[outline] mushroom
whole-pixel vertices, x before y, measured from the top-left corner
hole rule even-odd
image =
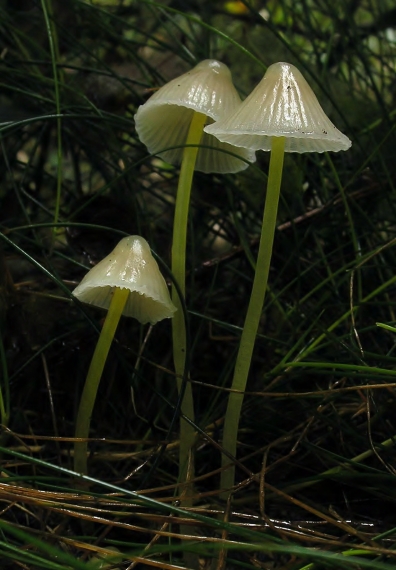
[[[90,270],[72,293],[80,301],[108,310],[91,362],[81,398],[76,422],[74,456],[74,471],[87,474],[87,442],[92,412],[100,380],[111,344],[121,315],[133,317],[143,324],[148,323],[154,324],[163,319],[172,317],[176,309],[171,300],[167,286],[146,240],[136,235],[123,238],[111,253]]]
[[[185,269],[187,226],[190,197],[194,169],[204,172],[234,173],[247,168],[248,164],[256,159],[254,151],[243,149],[220,141],[216,138],[203,132],[204,126],[235,112],[241,104],[240,98],[232,82],[230,71],[226,65],[216,60],[203,60],[191,70],[161,87],[144,105],[140,106],[135,116],[136,129],[140,139],[148,148],[150,153],[160,155],[164,160],[181,166],[176,198],[172,248],[172,272],[181,292],[185,296]],[[182,392],[186,358],[186,329],[178,295],[173,285],[172,290],[172,298],[178,310],[172,323],[173,347],[173,357],[179,393]],[[182,419],[180,425],[179,471],[179,481],[186,481],[189,456],[194,440],[194,430],[191,424]],[[191,385],[186,383],[180,412],[194,422],[194,409]],[[189,470],[193,479],[193,469]]]
[[[207,59],[201,62],[191,70],[166,84],[153,94],[147,102],[139,107],[134,119],[137,132],[141,141],[145,144],[151,154],[157,154],[167,162],[174,164],[181,164],[183,157],[183,153],[193,116],[198,113],[205,124],[210,124],[233,113],[241,105],[241,100],[233,84],[229,68],[219,61]],[[190,144],[201,144],[196,157],[195,170],[207,173],[233,173],[247,168],[249,162],[255,162],[255,152],[235,147],[234,145],[220,142],[219,139],[202,132],[201,126],[198,136],[200,140]]]
[[[282,175],[284,152],[319,152],[347,150],[351,145],[351,141],[337,129],[324,112],[312,90],[300,72],[292,64],[280,62],[270,66],[259,84],[235,112],[232,116],[224,117],[215,123],[206,127],[204,131],[217,137],[222,141],[253,150],[271,150],[267,188],[261,236],[252,291],[243,329],[230,393],[225,418],[223,434],[223,447],[226,453],[222,454],[222,464],[221,487],[224,499],[228,496],[229,490],[234,484],[235,468],[228,457],[236,455],[236,445],[239,420],[255,341],[264,303],[273,245]]]
[[[222,141],[248,149],[270,151],[273,137],[285,137],[285,152],[318,152],[347,150],[351,145],[351,141],[337,129],[324,112],[311,88],[299,70],[289,63],[279,62],[269,66],[262,80],[232,115],[224,116],[215,123],[204,128],[205,132],[213,135]]]

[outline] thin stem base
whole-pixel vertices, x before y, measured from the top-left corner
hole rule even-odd
[[[74,452],[74,470],[79,473],[87,474],[87,464],[88,444],[87,440],[89,433],[92,413],[100,381],[111,344],[113,340],[117,326],[130,292],[128,289],[115,288],[110,306],[99,338],[93,355],[81,398],[76,421]]]
[[[285,137],[273,137],[268,177],[267,190],[256,269],[252,290],[237,357],[232,385],[234,392],[230,392],[225,418],[222,444],[225,452],[222,456],[222,470],[220,487],[223,491],[222,496],[226,500],[229,495],[229,490],[233,487],[235,478],[235,465],[231,457],[236,457],[238,427],[255,341],[263,308],[267,286],[275,232],[283,166]]]

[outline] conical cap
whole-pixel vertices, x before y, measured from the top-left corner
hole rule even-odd
[[[166,283],[153,256],[146,240],[139,236],[135,235],[123,238],[111,253],[90,270],[73,292],[80,301],[107,309],[110,304],[114,287],[129,289],[130,293],[124,309],[123,314],[137,319],[143,324],[149,322],[153,324],[165,318],[171,318],[176,309],[171,300]]]
[[[292,152],[318,152],[347,150],[351,145],[351,141],[334,126],[321,107],[314,93],[298,69],[291,64],[280,62],[270,66],[262,80],[232,116],[225,116],[214,124],[206,127],[205,131],[225,142],[253,150],[261,149],[267,151],[271,150],[271,137],[286,136],[285,151]]]
[[[180,164],[191,121],[194,111],[207,115],[207,124],[233,113],[241,104],[240,98],[232,82],[230,71],[226,65],[215,60],[204,60],[191,70],[163,86],[143,105],[139,107],[135,117],[136,129],[140,139],[147,147],[150,153],[157,154],[170,164]],[[204,133],[200,143],[202,147],[198,152],[195,169],[202,172],[233,173],[247,168],[247,163],[226,153],[203,147],[208,146],[235,154],[250,162],[255,162],[255,153],[220,141],[212,136]],[[171,149],[175,145],[181,148]]]

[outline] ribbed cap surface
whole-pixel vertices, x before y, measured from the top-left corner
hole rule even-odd
[[[144,105],[140,106],[135,116],[136,129],[140,139],[147,147],[150,153],[159,155],[166,161],[173,164],[180,164],[183,152],[183,148],[159,152],[164,149],[185,144],[192,117],[194,111],[207,115],[209,124],[234,112],[241,104],[240,98],[232,82],[230,71],[226,65],[215,60],[204,60],[191,70],[161,87]],[[248,164],[223,152],[204,148],[199,148],[195,169],[204,172],[230,173],[246,169]],[[204,132],[200,145],[213,147],[234,153],[250,162],[256,161],[254,152],[222,142]]]
[[[291,64],[280,62],[270,66],[262,80],[232,116],[224,117],[212,125],[205,127],[205,131],[215,136],[222,141],[253,150],[261,149],[267,151],[271,150],[271,137],[286,136],[285,151],[290,152],[318,152],[347,150],[351,145],[351,141],[334,126],[321,107],[314,93],[298,69]]]
[[[153,324],[165,318],[171,318],[176,309],[170,298],[168,288],[156,262],[151,253],[150,247],[145,239],[136,235],[123,238],[112,252],[90,270],[73,292],[80,301],[107,309],[110,304],[114,287],[129,289],[130,293],[123,312],[124,315],[134,317],[143,324],[149,322]]]

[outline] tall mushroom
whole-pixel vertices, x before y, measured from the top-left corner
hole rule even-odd
[[[203,127],[231,114],[239,108],[241,100],[232,82],[230,71],[227,66],[217,60],[204,60],[188,72],[161,87],[144,105],[140,106],[135,116],[136,129],[140,139],[152,154],[158,154],[166,161],[181,165],[175,208],[172,249],[172,272],[184,296],[185,294],[185,268],[187,225],[191,188],[194,169],[207,173],[233,173],[244,169],[255,160],[255,152],[236,147],[231,144],[219,142],[217,138],[203,132]],[[181,390],[186,358],[186,332],[180,301],[173,286],[172,291],[172,299],[178,310],[172,323],[173,345],[173,356],[179,391]],[[194,430],[190,423],[182,420],[180,426],[180,481],[187,481],[187,464],[194,437]],[[194,410],[191,386],[187,382],[181,407],[181,413],[194,422]]]
[[[87,442],[92,412],[99,384],[110,347],[121,315],[133,317],[143,324],[148,323],[154,324],[163,319],[172,317],[176,309],[171,300],[167,286],[146,240],[139,236],[135,235],[123,238],[111,253],[90,270],[73,292],[74,296],[81,301],[108,310],[89,368],[80,402],[76,421],[74,453],[74,471],[87,474]]]
[[[150,153],[161,156],[166,162],[177,165],[185,160],[185,145],[202,145],[194,149],[196,157],[193,169],[206,173],[233,173],[246,169],[250,162],[254,162],[256,153],[242,148],[236,148],[233,144],[220,142],[219,139],[203,132],[203,127],[233,114],[241,104],[241,99],[233,84],[229,68],[218,60],[207,60],[202,61],[186,73],[172,80],[157,90],[138,110],[134,117],[136,130],[142,143],[146,145]],[[193,118],[197,123],[199,114],[199,123],[196,127],[195,140],[187,142],[191,129]]]
[[[270,66],[261,81],[232,116],[224,117],[212,125],[205,127],[205,132],[212,134],[222,141],[252,150],[262,150],[271,151],[266,197],[260,242],[253,286],[240,343],[225,419],[223,435],[223,447],[227,454],[222,454],[222,472],[221,487],[226,497],[234,482],[235,468],[228,456],[236,455],[236,444],[239,421],[255,340],[264,303],[272,252],[283,167],[284,152],[318,152],[347,150],[351,145],[351,141],[337,129],[324,112],[312,90],[298,69],[289,63],[279,62]]]

